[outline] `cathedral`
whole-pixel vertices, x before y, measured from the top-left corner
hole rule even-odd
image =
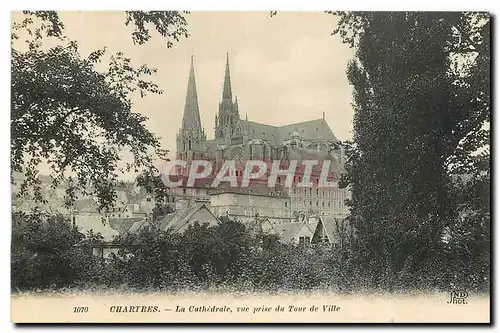
[[[344,166],[345,159],[342,148],[325,119],[323,112],[323,118],[280,126],[276,126],[250,121],[246,115],[244,120],[241,117],[237,98],[233,97],[229,60],[227,55],[221,98],[215,121],[214,139],[208,139],[201,122],[198,101],[193,56],[191,60],[182,124],[177,135],[177,159],[186,161],[199,160],[210,160],[215,166],[214,172],[227,160],[235,160],[237,166],[243,167],[246,160],[261,160],[267,162],[296,160],[299,164],[306,160],[319,161],[319,165],[313,167],[311,179],[312,187],[295,187],[296,183],[301,181],[304,169],[298,167],[294,177],[294,185],[288,188],[283,186],[285,180],[278,177],[278,188],[268,192],[269,196],[276,195],[287,197],[285,213],[291,215],[306,212],[340,217],[347,215],[347,208],[344,202],[350,194],[347,190],[338,188],[338,180],[345,171]],[[330,161],[328,178],[334,180],[335,186],[328,188],[318,187],[320,164],[326,160]],[[237,170],[235,176],[241,176],[242,172]],[[187,175],[181,169],[180,174]],[[310,113],[310,109],[303,112]],[[251,114],[251,110],[245,114]],[[187,193],[184,187],[183,193]]]

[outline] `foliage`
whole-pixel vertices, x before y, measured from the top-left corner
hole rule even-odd
[[[424,272],[445,262],[449,255],[458,259],[454,242],[463,243],[461,237],[472,237],[459,226],[464,218],[480,245],[475,255],[487,253],[486,241],[488,236],[489,217],[482,201],[489,193],[486,185],[489,181],[489,128],[490,111],[489,70],[489,37],[490,21],[487,13],[344,12],[334,14],[340,19],[334,34],[339,34],[343,41],[356,49],[356,58],[350,62],[347,72],[348,78],[353,87],[354,127],[354,142],[349,145],[348,175],[343,180],[343,185],[352,189],[351,216],[357,230],[357,257],[360,271],[370,276],[372,285],[413,277],[422,277]],[[477,180],[481,179],[482,186],[474,194],[478,202],[470,197],[466,202],[455,184],[455,174],[465,174]],[[450,275],[456,276],[462,267],[446,265]],[[445,246],[443,235],[451,231],[452,241]],[[482,221],[479,225],[476,217],[479,209]]]
[[[241,223],[225,219],[217,226],[194,224],[182,234],[160,230],[154,225],[135,236],[120,241],[121,250],[109,258],[98,258],[91,255],[91,245],[103,241],[98,234],[82,235],[60,216],[18,214],[13,217],[12,270],[13,288],[24,289],[58,287],[83,283],[110,286],[124,285],[137,288],[202,288],[235,286],[263,290],[330,288],[348,292],[367,289],[398,290],[459,288],[485,290],[489,288],[490,258],[490,172],[489,168],[490,76],[489,16],[483,13],[406,13],[357,12],[353,13],[334,13],[340,19],[335,33],[357,51],[347,70],[348,79],[354,88],[354,141],[345,143],[348,159],[341,185],[352,191],[350,222],[354,223],[355,229],[338,248],[322,246],[291,246],[280,243],[277,236],[249,233]],[[52,37],[63,39],[63,24],[53,12],[27,12],[26,20],[14,26],[13,40],[22,29],[32,36],[25,51],[12,48],[12,169],[27,174],[28,184],[37,185],[37,168],[44,160],[49,162],[56,182],[68,181],[99,197],[102,209],[113,202],[113,183],[122,170],[143,171],[139,183],[154,193],[156,201],[165,197],[165,189],[151,166],[151,148],[161,154],[157,138],[144,127],[145,118],[131,111],[131,94],[160,93],[159,87],[143,78],[153,72],[145,67],[134,69],[123,54],[112,55],[108,72],[98,72],[93,65],[104,57],[106,51],[98,50],[85,59],[79,55],[77,45],[71,42],[46,49],[41,48],[42,39]],[[157,12],[127,13],[127,24],[136,24],[133,41],[141,45],[150,37],[147,25],[154,24],[161,36],[175,40],[187,34],[182,14]],[[119,152],[124,149],[131,150],[136,160],[122,169],[118,168]],[[169,208],[160,206],[154,217],[167,213]],[[45,23],[35,29],[33,16]],[[67,179],[66,171],[76,172],[76,179]]]
[[[179,41],[181,37],[188,37],[187,23],[183,14],[187,14],[188,12],[181,13],[174,11],[126,11],[126,25],[133,23],[135,27],[135,30],[132,36],[134,42],[141,45],[148,41],[151,36],[147,26],[152,24],[160,35],[166,38],[167,42],[167,47],[170,48],[174,45],[172,40]]]
[[[92,255],[75,246],[83,239],[84,235],[71,227],[69,221],[58,215],[50,216],[38,212],[30,215],[20,213],[12,214],[13,222],[11,252],[11,283],[13,289],[59,287],[71,285],[80,280],[88,277]]]
[[[68,40],[64,33],[64,25],[56,12],[26,12],[23,21],[13,23],[11,70],[11,166],[12,172],[21,172],[26,176],[20,192],[25,193],[27,188],[33,188],[34,196],[37,201],[43,202],[38,174],[41,165],[49,165],[54,187],[61,182],[68,182],[67,204],[75,200],[76,188],[84,195],[93,195],[99,198],[101,210],[110,207],[115,199],[114,185],[122,172],[129,171],[140,172],[153,170],[153,156],[163,158],[166,152],[160,148],[159,139],[145,127],[146,117],[132,111],[132,97],[138,93],[142,98],[148,93],[162,94],[161,88],[146,78],[157,72],[144,65],[135,69],[131,64],[131,59],[119,52],[108,59],[108,69],[104,72],[96,70],[96,64],[105,60],[106,49],[96,50],[87,57],[81,56],[76,42]],[[186,22],[182,13],[174,12],[126,12],[126,24],[134,24],[136,29],[132,37],[135,43],[144,44],[150,37],[148,26],[152,24],[161,36],[165,37],[169,47],[182,36],[187,37]],[[123,152],[132,153],[133,161],[119,165]],[[25,43],[20,41],[27,35]],[[55,41],[56,46],[48,46]]]
[[[212,227],[200,224],[191,225],[183,234],[160,230],[154,226],[142,229],[137,235],[116,240],[121,249],[107,257],[99,257],[91,254],[91,245],[99,243],[100,235],[91,234],[83,235],[70,228],[68,222],[62,219],[45,225],[42,220],[25,216],[23,225],[16,227],[13,249],[12,278],[14,289],[57,288],[68,286],[81,286],[85,288],[122,288],[140,290],[197,290],[204,289],[276,291],[285,290],[334,290],[339,292],[419,290],[432,289],[446,290],[452,282],[468,289],[482,289],[484,276],[477,273],[484,262],[479,261],[472,266],[464,268],[463,275],[474,277],[470,281],[453,275],[453,266],[460,263],[450,262],[445,259],[427,258],[428,263],[420,268],[417,274],[402,274],[393,270],[388,264],[380,276],[370,276],[360,265],[349,235],[343,247],[332,247],[324,244],[298,245],[282,244],[275,235],[249,234],[241,223],[223,219],[220,225]]]

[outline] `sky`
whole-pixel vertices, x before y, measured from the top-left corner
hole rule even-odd
[[[336,18],[321,12],[280,12],[271,18],[268,12],[192,12],[187,16],[189,35],[167,49],[165,39],[152,29],[152,37],[145,45],[134,45],[131,38],[132,28],[124,26],[125,16],[123,12],[88,11],[84,12],[60,12],[67,36],[78,42],[81,54],[85,56],[96,49],[107,47],[109,54],[121,51],[137,66],[144,64],[157,69],[157,74],[150,78],[165,92],[161,95],[150,95],[133,99],[133,111],[141,113],[148,117],[147,127],[160,137],[164,149],[175,151],[175,142],[182,118],[189,72],[190,56],[194,56],[195,71],[199,105],[202,124],[209,140],[214,137],[214,119],[221,99],[226,51],[229,55],[233,96],[237,95],[241,117],[248,116],[248,120],[274,125],[282,125],[321,118],[323,113],[334,133],[341,140],[351,139],[353,111],[351,105],[351,88],[345,75],[347,63],[354,55],[353,50],[341,42],[339,36],[330,36],[336,24]]]

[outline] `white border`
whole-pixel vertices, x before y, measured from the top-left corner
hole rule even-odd
[[[24,9],[92,10],[155,9],[213,10],[283,10],[287,11],[302,10],[312,11],[329,9],[336,10],[423,10],[427,11],[460,10],[488,11],[494,14],[498,12],[498,2],[478,0],[459,0],[449,1],[423,0],[410,2],[406,1],[390,1],[386,0],[370,1],[353,0],[347,1],[303,1],[282,0],[278,1],[256,0],[246,2],[213,0],[208,1],[180,0],[146,1],[126,0],[104,3],[103,1],[89,0],[82,2],[72,2],[59,0],[33,1],[8,1],[0,3],[2,7],[1,15],[3,26],[0,45],[3,49],[0,56],[4,59],[0,62],[3,76],[1,81],[3,96],[10,96],[10,11]],[[0,149],[2,158],[0,163],[1,219],[4,227],[1,233],[2,241],[1,251],[3,266],[2,282],[3,293],[0,304],[3,316],[1,332],[12,332],[15,328],[10,322],[10,267],[10,198],[9,159],[10,124],[9,120],[10,98],[2,98],[3,104],[0,123]],[[103,332],[111,329],[123,331],[124,327],[102,327],[94,327],[94,331]],[[158,327],[162,330],[179,331],[186,327]],[[427,327],[420,327],[429,331],[439,331],[440,327]],[[54,327],[31,327],[27,329],[35,329],[54,330]],[[140,332],[145,326],[124,329]],[[70,329],[82,331],[87,328],[76,325]],[[253,327],[252,330],[270,330],[271,327]],[[492,35],[494,37],[493,46],[498,45],[498,39],[493,30]],[[296,325],[296,329],[305,330],[313,329]],[[352,329],[347,327],[336,327],[335,330],[341,330]],[[493,94],[497,97],[498,87],[494,86]],[[498,259],[495,254],[495,262],[493,267],[498,267]],[[287,330],[295,327],[272,327]],[[387,327],[370,327],[384,331]],[[494,206],[499,207],[496,196]],[[224,327],[209,327],[213,329],[224,329]],[[493,61],[497,60],[497,51],[494,56]],[[235,327],[225,327],[232,331]],[[493,147],[497,146],[495,141]]]

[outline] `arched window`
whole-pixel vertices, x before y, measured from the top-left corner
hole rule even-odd
[[[188,143],[188,150],[191,150],[191,140],[189,140]]]

